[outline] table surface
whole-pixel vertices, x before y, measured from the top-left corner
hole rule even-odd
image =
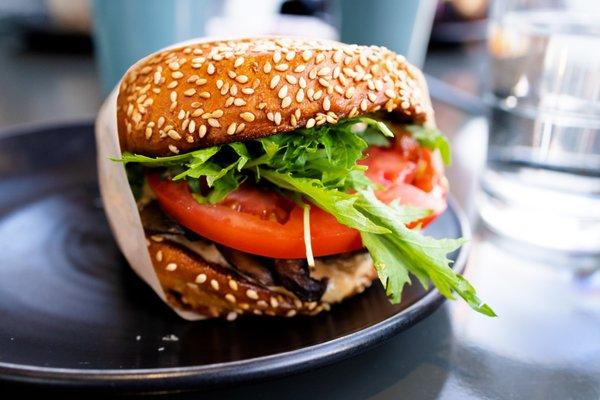
[[[206,393],[206,398],[259,398],[398,399],[600,399],[600,276],[582,272],[582,268],[592,266],[599,260],[582,259],[535,250],[496,236],[478,223],[475,206],[478,174],[484,163],[487,128],[485,118],[466,114],[451,105],[435,102],[438,124],[450,137],[454,147],[454,163],[448,171],[453,193],[468,214],[475,229],[472,250],[466,274],[485,300],[495,308],[499,318],[487,318],[473,312],[462,302],[447,302],[430,317],[375,349],[348,360],[296,376]],[[41,54],[32,54],[21,50],[5,37],[0,39],[0,128],[20,123],[62,121],[94,117],[101,101],[95,66],[91,57]],[[473,45],[465,48],[430,51],[425,66],[426,72],[469,93],[477,94],[483,76],[483,51],[481,45]]]

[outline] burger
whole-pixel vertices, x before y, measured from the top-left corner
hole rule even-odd
[[[160,51],[136,63],[123,77],[116,102],[119,141],[131,188],[137,203],[155,271],[171,305],[208,317],[235,319],[238,315],[291,316],[319,314],[334,304],[364,291],[378,278],[391,302],[400,302],[403,287],[415,279],[428,288],[432,283],[446,298],[458,294],[479,312],[493,316],[493,310],[478,298],[472,286],[451,268],[447,254],[457,249],[463,240],[426,237],[421,230],[445,210],[448,187],[443,165],[451,160],[448,142],[435,126],[431,105],[423,75],[402,57],[385,48],[297,38],[260,38],[197,43]]]

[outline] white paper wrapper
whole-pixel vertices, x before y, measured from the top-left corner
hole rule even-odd
[[[116,103],[119,85],[118,84],[101,107],[95,126],[99,184],[106,215],[115,238],[122,252],[133,269],[157,294],[166,303],[180,316],[187,320],[198,320],[206,318],[193,312],[177,309],[166,301],[166,297],[154,270],[147,248],[146,240],[140,217],[135,200],[127,179],[124,164],[110,160],[111,156],[118,158],[122,155],[118,137],[116,115]],[[208,39],[196,39],[175,44],[169,47],[177,47],[192,43],[199,43],[207,41],[220,40],[215,38]]]

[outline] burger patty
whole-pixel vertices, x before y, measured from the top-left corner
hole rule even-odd
[[[211,242],[182,227],[165,213],[154,199],[141,206],[140,215],[149,242],[150,250],[157,274],[171,302],[183,308],[190,308],[199,313],[207,316],[234,315],[244,312],[247,306],[250,312],[278,315],[282,314],[290,316],[299,313],[314,314],[329,308],[329,304],[336,303],[368,287],[376,276],[369,254],[363,251],[316,258],[314,267],[309,267],[305,259],[275,259],[249,254]],[[238,302],[240,285],[246,287],[242,295],[244,302]],[[198,284],[208,283],[208,290],[202,291]],[[224,293],[227,287],[234,290],[230,293]]]

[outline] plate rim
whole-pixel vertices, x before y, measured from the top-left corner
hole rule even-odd
[[[383,342],[402,330],[419,322],[434,312],[446,300],[435,287],[407,308],[371,326],[325,342],[285,352],[242,360],[203,365],[192,365],[180,367],[123,369],[89,369],[59,368],[4,362],[0,361],[0,381],[33,384],[65,388],[72,387],[105,387],[108,382],[112,389],[120,389],[153,388],[182,390],[181,384],[187,388],[195,386],[214,387],[233,383],[246,382],[279,377],[293,373],[301,373],[311,368],[325,366],[361,353]],[[466,239],[466,243],[460,248],[455,262],[451,267],[460,274],[465,270],[470,249],[471,233],[470,225],[464,212],[450,194],[446,212],[450,212],[458,223],[462,237]],[[19,125],[0,130],[0,140],[41,129],[57,129],[64,127],[86,126],[93,129],[93,121],[74,121],[65,123],[40,124],[36,123]]]

